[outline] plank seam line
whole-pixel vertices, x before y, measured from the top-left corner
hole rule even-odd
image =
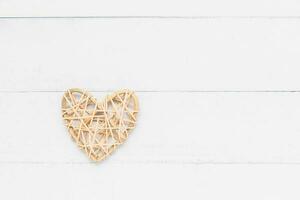
[[[180,161],[160,160],[155,160],[151,161],[124,161],[106,162],[113,165],[136,164],[144,164],[149,165],[147,164],[177,165],[300,165],[300,162],[256,162],[252,161],[246,162],[219,162],[197,161]],[[80,162],[68,161],[64,162],[54,161],[0,161],[0,165],[15,165],[19,164],[24,165],[97,165],[100,163],[88,162]]]
[[[300,93],[300,90],[134,90],[135,92],[142,93]],[[57,93],[66,92],[63,90],[31,90],[33,91],[27,90],[15,90],[17,91],[11,90],[2,90],[4,91],[0,91],[0,93]],[[91,92],[112,92],[116,90],[114,90],[88,90]]]
[[[300,19],[300,16],[0,16],[0,19]]]

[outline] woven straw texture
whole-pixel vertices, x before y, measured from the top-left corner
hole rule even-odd
[[[101,161],[109,155],[121,144],[128,138],[129,134],[135,127],[138,110],[138,100],[136,95],[131,90],[121,90],[109,95],[99,102],[87,92],[80,89],[70,89],[64,93],[62,101],[62,116],[70,134],[80,148],[83,149],[90,159],[97,161]]]

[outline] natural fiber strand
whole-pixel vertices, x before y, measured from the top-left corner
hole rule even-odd
[[[99,102],[87,92],[80,89],[71,89],[66,91],[62,100],[62,116],[70,134],[79,147],[84,150],[88,157],[95,161],[99,161],[102,160],[109,155],[121,144],[128,138],[130,132],[135,127],[138,110],[138,100],[136,95],[131,90],[124,90],[118,91],[106,97],[103,101]]]

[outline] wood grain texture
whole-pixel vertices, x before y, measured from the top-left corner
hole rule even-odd
[[[117,163],[165,163],[169,164],[184,163],[292,163],[300,163],[299,133],[300,129],[299,121],[300,109],[298,105],[300,101],[300,93],[178,93],[137,93],[140,100],[140,111],[137,126],[128,139],[113,155],[103,162],[104,164]],[[0,93],[0,119],[3,131],[0,136],[1,143],[0,148],[0,162],[5,163],[23,162],[28,163],[32,162],[51,163],[90,163],[89,159],[77,147],[71,139],[60,116],[60,103],[63,93],[49,92],[41,93]],[[106,93],[93,93],[95,97],[104,96]]]
[[[96,200],[101,198],[118,200],[125,199],[144,199],[148,200],[157,199],[186,199],[198,200],[200,196],[208,200],[225,199],[240,200],[266,199],[279,200],[286,199],[295,200],[299,199],[300,170],[299,166],[291,165],[257,165],[253,166],[245,165],[159,165],[140,164],[134,165],[129,164],[117,165],[99,165],[101,166],[87,165],[11,165],[0,165],[0,185],[3,190],[1,190],[1,196],[13,199],[54,199],[79,200],[85,199]]]
[[[0,91],[63,91],[68,88],[77,87],[85,87],[91,90],[113,90],[126,87],[135,90],[158,91],[174,90],[178,91],[187,90],[300,90],[299,76],[300,26],[300,20],[231,20],[184,20],[164,19],[160,20],[134,19],[38,19],[32,20],[28,19],[6,20],[1,19],[0,24],[0,52],[1,58]]]
[[[33,17],[41,16],[132,15],[209,15],[205,18],[102,18],[0,19],[0,119],[1,123],[0,146],[0,199],[68,199],[77,200],[109,199],[199,199],[264,200],[299,199],[300,161],[299,133],[300,99],[299,62],[300,39],[300,20],[296,17],[287,17],[299,14],[299,3],[294,1],[250,1],[246,2],[228,1],[224,2],[218,1],[183,1],[120,2],[116,7],[112,2],[90,1],[31,1],[22,2],[3,0],[0,4],[0,16]],[[61,118],[60,103],[64,91],[72,87],[81,87],[90,90],[95,97],[105,96],[107,91],[124,88],[136,89],[140,102],[140,111],[137,126],[128,139],[112,156],[100,164],[95,165],[78,149],[69,136]],[[261,15],[262,17],[247,17],[251,15]],[[271,15],[282,17],[263,17]],[[242,17],[225,17],[238,15]],[[213,15],[222,16],[209,18]]]
[[[204,0],[200,1],[192,0],[154,0],[150,1],[142,0],[129,0],[125,1],[119,0],[110,1],[96,0],[54,0],[43,0],[39,1],[33,0],[22,1],[14,0],[2,0],[0,4],[0,10],[1,16],[16,16],[20,17],[29,16],[130,16],[134,15],[145,16],[179,16],[183,15],[190,16],[221,16],[231,16],[235,15],[242,16],[288,16],[299,15],[300,9],[300,5],[299,1],[293,0],[257,0],[247,1],[229,0],[225,1],[219,0]]]

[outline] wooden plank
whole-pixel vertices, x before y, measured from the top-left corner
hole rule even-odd
[[[124,145],[108,159],[106,163],[197,163],[300,163],[299,133],[300,127],[299,123],[300,109],[298,105],[300,101],[300,93],[169,93],[139,92],[141,110],[136,128]],[[0,93],[0,115],[1,127],[0,142],[0,163],[29,163],[33,162],[42,163],[89,163],[88,158],[79,150],[71,139],[64,126],[60,114],[60,101],[63,93],[55,92],[32,92],[27,93]],[[105,93],[93,93],[97,96],[103,96]]]
[[[69,87],[85,87],[95,90],[112,90],[123,87],[144,91],[171,90],[300,90],[299,72],[300,30],[300,20],[257,20],[253,19],[239,20],[228,19],[220,20],[211,19],[203,20],[164,19],[160,20],[146,19],[38,19],[32,20],[28,19],[6,20],[1,19],[0,24],[0,64],[1,68],[0,79],[0,91],[61,91]]]
[[[78,0],[74,1],[68,0],[54,1],[46,0],[40,1],[30,0],[26,1],[10,0],[1,0],[0,9],[1,16],[52,16],[130,16],[134,15],[143,16],[176,16],[180,15],[191,16],[230,16],[234,15],[241,16],[288,16],[299,15],[300,7],[299,1],[291,0],[257,0],[247,1],[229,0],[225,1],[217,0],[205,0],[201,1],[189,0],[165,0],[161,1],[157,0],[148,1],[134,0],[122,1],[84,0]]]
[[[87,199],[99,199],[104,198],[109,200],[128,199],[134,200],[143,198],[144,200],[160,198],[184,199],[182,198],[195,199],[204,198],[208,200],[223,199],[229,199],[236,200],[271,199],[278,200],[283,199],[298,200],[300,197],[299,191],[300,177],[300,169],[299,165],[259,165],[252,166],[244,165],[150,165],[137,164],[139,165],[113,165],[107,163],[98,165],[6,165],[0,165],[0,178],[1,196],[13,199],[55,199],[59,198],[76,200]]]

